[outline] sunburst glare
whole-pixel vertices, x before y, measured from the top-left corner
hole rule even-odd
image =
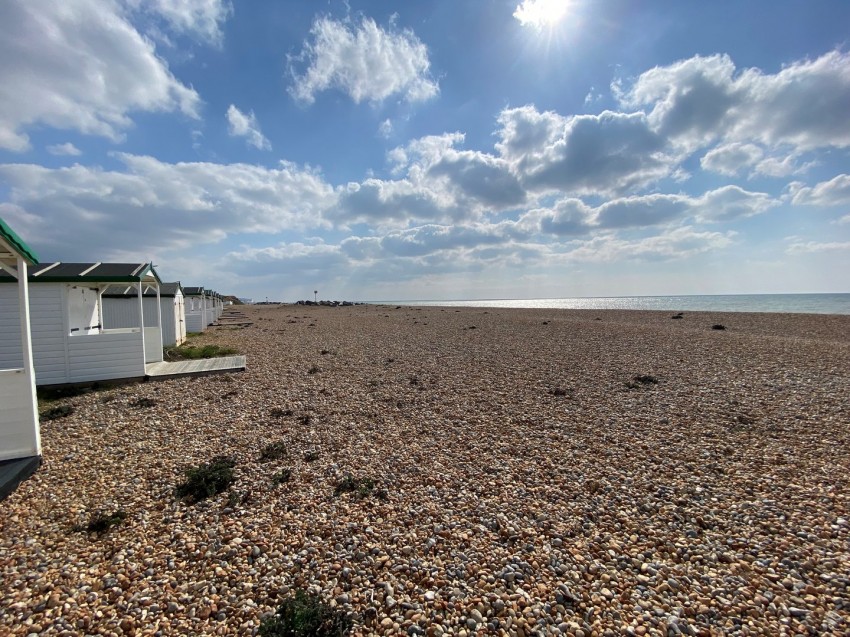
[[[569,7],[569,0],[524,0],[517,6],[513,16],[524,26],[529,26],[541,30],[547,27],[551,28],[557,24],[566,14]]]

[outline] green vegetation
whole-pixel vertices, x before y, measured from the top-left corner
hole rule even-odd
[[[74,407],[69,405],[58,405],[60,406],[53,407],[39,414],[40,421],[50,421],[66,417],[74,413]]]
[[[280,471],[272,476],[272,481],[273,485],[277,486],[290,481],[292,476],[292,470],[287,468]]]
[[[238,353],[235,349],[213,344],[203,345],[204,346],[188,345],[184,345],[164,348],[164,360],[171,361],[204,359],[234,355]]]
[[[294,596],[284,601],[278,608],[274,615],[265,619],[261,623],[258,633],[260,637],[342,637],[350,633],[352,626],[352,619],[343,613],[334,610],[322,601],[319,596],[309,594],[302,590],[298,590]]]
[[[131,406],[138,408],[149,408],[154,406],[158,403],[155,399],[143,397],[130,402]]]
[[[187,469],[185,473],[187,480],[177,486],[175,493],[178,498],[183,499],[191,503],[195,503],[223,492],[235,481],[233,469],[236,463],[234,459],[226,456],[217,456],[208,463]]]
[[[282,441],[278,441],[269,444],[264,447],[261,452],[260,459],[261,462],[266,462],[283,458],[287,456],[287,451],[285,443]]]
[[[74,531],[80,532],[84,531],[90,533],[95,533],[99,535],[104,533],[113,527],[121,523],[128,516],[123,510],[118,510],[110,514],[98,514],[94,516],[88,524],[84,526],[80,525],[73,527]]]

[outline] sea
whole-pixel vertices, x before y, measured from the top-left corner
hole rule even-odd
[[[414,306],[567,309],[594,309],[685,311],[743,312],[838,314],[850,315],[850,293],[812,293],[808,294],[748,294],[714,295],[642,296],[549,298],[545,299],[502,299],[385,301],[381,303]]]

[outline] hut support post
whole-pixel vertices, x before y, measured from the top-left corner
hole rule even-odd
[[[17,260],[18,293],[21,341],[23,362],[23,371],[28,380],[31,389],[28,401],[28,424],[32,430],[33,454],[38,456],[42,454],[37,402],[36,396],[34,364],[32,350],[28,288],[28,265],[20,255]]]

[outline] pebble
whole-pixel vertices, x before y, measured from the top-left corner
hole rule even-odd
[[[846,629],[848,505],[841,488],[850,472],[850,396],[850,317],[832,316],[691,313],[689,321],[669,321],[669,312],[602,312],[361,306],[340,308],[244,307],[253,325],[238,330],[214,328],[193,340],[236,347],[249,358],[243,373],[111,387],[61,399],[76,408],[66,419],[42,423],[43,466],[0,506],[0,565],[5,579],[0,594],[0,633],[21,636],[49,634],[251,635],[294,590],[308,590],[355,619],[354,634],[461,635],[579,635],[840,634]],[[232,491],[191,506],[172,497],[184,471],[220,453],[237,459]],[[100,536],[71,530],[96,514],[119,510],[128,516]],[[263,446],[280,440],[288,451],[283,458],[260,463]],[[373,488],[335,494],[348,474]],[[734,339],[720,339],[709,329],[715,322],[735,326]],[[289,482],[274,485],[272,475],[288,468]],[[132,404],[141,397],[157,401],[142,411]],[[641,375],[653,375],[658,383],[636,382]]]

